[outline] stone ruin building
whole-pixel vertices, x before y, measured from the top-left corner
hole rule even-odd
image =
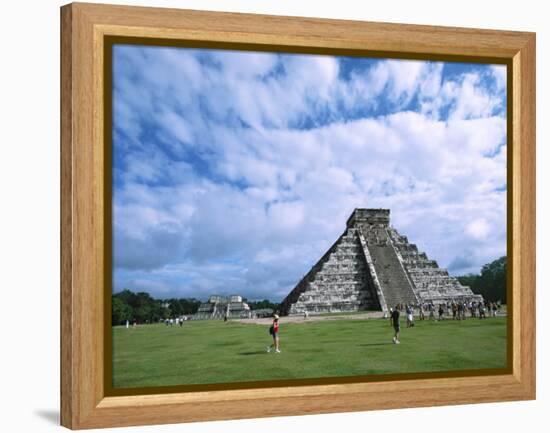
[[[483,301],[482,297],[473,293],[469,287],[464,286],[445,269],[440,268],[435,260],[431,260],[404,236],[390,226],[390,211],[386,209],[355,209],[347,222],[347,227],[345,231],[280,304],[280,314],[287,315],[309,313],[349,312],[361,310],[374,310],[386,312],[397,304],[417,304],[432,303],[436,304],[452,301]]]
[[[251,317],[251,311],[249,305],[243,301],[242,297],[238,295],[233,295],[228,297],[222,296],[214,295],[209,298],[207,302],[201,304],[197,312],[193,316],[193,320],[203,320],[224,319],[226,316],[228,319],[247,318]]]

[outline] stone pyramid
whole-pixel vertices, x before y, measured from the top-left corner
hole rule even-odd
[[[310,313],[350,312],[362,310],[371,310],[386,311],[398,304],[422,304],[431,302],[435,304],[453,301],[481,301],[482,297],[473,293],[469,287],[463,286],[434,260],[429,260],[427,256],[389,225],[390,213],[389,209],[355,209],[347,222],[346,230],[281,303],[280,310],[282,315]]]

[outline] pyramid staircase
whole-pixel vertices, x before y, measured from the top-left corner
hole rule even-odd
[[[368,246],[373,262],[376,273],[384,294],[386,304],[388,308],[396,306],[398,304],[416,304],[418,300],[413,289],[413,285],[406,272],[400,260],[385,228],[381,227],[369,230],[366,237]]]

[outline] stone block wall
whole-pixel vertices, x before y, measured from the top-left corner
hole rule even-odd
[[[447,270],[440,268],[435,260],[430,260],[425,253],[419,252],[417,246],[409,243],[407,237],[399,234],[397,230],[389,227],[388,232],[393,244],[398,252],[402,263],[413,283],[413,288],[418,299],[422,303],[432,302],[436,304],[439,303],[455,301],[473,301],[478,302],[483,300],[482,295],[475,295],[469,287],[461,285],[457,279],[449,275]]]
[[[380,308],[376,294],[370,280],[366,262],[356,229],[348,229],[300,282],[281,304],[280,310],[282,314],[302,314],[306,311],[311,314],[338,312],[351,312],[361,310],[376,310]]]

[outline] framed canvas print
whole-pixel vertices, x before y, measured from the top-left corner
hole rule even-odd
[[[527,33],[72,3],[61,8],[62,87],[61,140],[62,245],[61,294],[62,424],[72,429],[528,399],[535,399],[535,35]]]

